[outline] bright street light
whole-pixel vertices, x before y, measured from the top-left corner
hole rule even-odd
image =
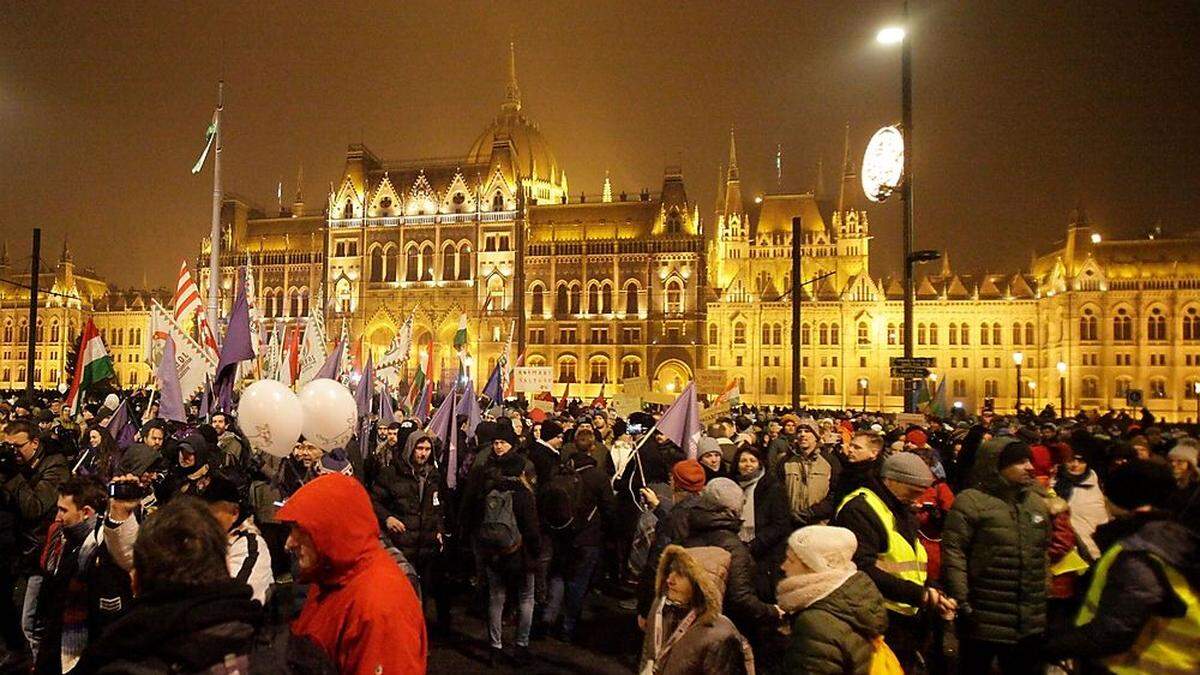
[[[886,45],[892,45],[901,43],[906,38],[906,32],[904,28],[899,26],[891,26],[881,29],[877,34],[877,42]]]
[[[1018,366],[1022,365],[1024,356],[1022,352],[1018,351],[1013,353],[1012,357],[1014,364]]]
[[[1059,361],[1057,364],[1057,369],[1061,376],[1066,374],[1067,368],[1067,364],[1063,361]]]

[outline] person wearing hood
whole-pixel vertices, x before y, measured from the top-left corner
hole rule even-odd
[[[1069,459],[1057,470],[1054,490],[1058,497],[1066,500],[1069,508],[1071,526],[1080,545],[1089,560],[1093,561],[1099,558],[1101,552],[1094,540],[1093,536],[1097,528],[1110,520],[1105,505],[1105,500],[1096,472],[1091,468],[1090,453],[1083,449],[1072,449]]]
[[[668,545],[681,543],[688,533],[690,511],[699,504],[699,495],[705,486],[705,476],[702,466],[695,460],[682,460],[673,465],[668,480],[671,490],[670,501],[662,499],[652,487],[643,487],[640,491],[641,498],[656,518],[653,537],[640,576],[637,609],[639,627],[644,627],[656,590],[655,580],[660,558]]]
[[[742,527],[741,511],[745,497],[738,484],[724,477],[706,484],[700,495],[700,502],[688,512],[688,533],[681,543],[686,547],[714,546],[726,550],[731,557],[724,596],[728,615],[745,635],[757,644],[760,631],[774,630],[782,616],[778,608],[761,600],[756,593],[754,561],[747,547],[737,536]]]
[[[442,555],[445,531],[444,508],[440,475],[433,456],[434,438],[425,431],[415,431],[407,436],[399,458],[382,466],[370,491],[375,514],[383,532],[416,569],[421,579],[423,595],[432,595],[436,602],[438,631],[445,633],[450,621],[448,588],[443,573]]]
[[[1073,627],[1050,634],[1043,655],[1052,660],[1071,658],[1084,662],[1086,672],[1143,673],[1200,673],[1200,568],[1200,534],[1171,519],[1170,513],[1161,509],[1174,482],[1169,470],[1159,462],[1135,459],[1115,469],[1106,482],[1106,504],[1114,519],[1096,529],[1095,540],[1104,552],[1092,570],[1090,584]]]
[[[772,457],[775,478],[784,486],[787,493],[793,527],[827,522],[835,514],[837,505],[836,498],[841,467],[839,460],[831,453],[822,450],[820,439],[820,430],[816,422],[810,418],[800,422],[784,453]],[[777,439],[771,447],[776,448]]]
[[[160,504],[178,495],[185,494],[195,496],[202,492],[208,484],[212,468],[213,454],[211,447],[201,433],[192,433],[179,442],[175,448],[175,461],[169,463],[165,477],[156,490],[157,499]]]
[[[1048,563],[1051,522],[1044,491],[1034,477],[1031,453],[1027,444],[1014,436],[999,436],[983,444],[972,468],[972,487],[958,494],[945,523],[942,544],[942,579],[950,596],[957,602],[962,624],[960,634],[964,672],[988,672],[997,659],[1003,673],[1028,673],[1037,667],[1037,649],[1046,626]]]
[[[128,612],[108,626],[101,635],[90,640],[74,673],[169,673],[228,672],[231,663],[242,673],[273,671],[319,673],[332,672],[327,659],[317,646],[304,638],[280,636],[271,626],[264,624],[262,607],[252,599],[249,586],[229,576],[226,559],[227,536],[202,502],[190,496],[173,500],[150,515],[140,528],[134,550],[131,580],[136,599]]]
[[[1167,509],[1173,512],[1178,520],[1195,530],[1200,531],[1200,471],[1197,467],[1200,448],[1200,442],[1189,436],[1177,441],[1168,454],[1169,463],[1176,482],[1176,486],[1166,504]]]
[[[294,634],[309,637],[322,647],[341,673],[425,673],[428,649],[423,611],[413,588],[398,564],[390,557],[380,541],[380,529],[365,489],[356,479],[338,473],[319,476],[299,489],[278,512],[277,519],[292,528],[285,547],[296,558],[299,581],[311,584],[304,605],[291,627]]]
[[[658,564],[655,580],[654,599],[647,623],[637,672],[647,675],[744,675],[754,673],[753,655],[735,626],[722,612],[722,590],[717,586],[715,569],[722,563],[715,557],[724,553],[714,549],[685,549],[677,544],[666,547]]]
[[[760,597],[770,597],[773,592],[778,569],[783,557],[784,544],[791,528],[786,495],[781,485],[767,472],[763,454],[757,448],[747,445],[737,450],[733,456],[733,464],[736,475],[736,481],[743,492],[743,503],[741,511],[742,526],[738,534],[739,539],[745,543],[755,561],[757,587]]]
[[[779,606],[791,618],[790,641],[783,658],[783,672],[837,675],[852,675],[868,672],[879,640],[888,628],[888,617],[883,598],[869,577],[857,569],[853,559],[857,544],[854,534],[845,528],[826,526],[809,526],[793,532],[787,539],[786,557],[781,566],[784,576],[777,589]]]

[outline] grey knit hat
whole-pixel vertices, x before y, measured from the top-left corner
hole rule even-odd
[[[720,454],[722,453],[721,446],[717,439],[706,436],[702,436],[697,441],[697,449],[696,458],[698,459],[707,454],[714,452]]]
[[[901,452],[892,455],[884,460],[880,473],[881,478],[890,479],[906,484],[924,488],[928,488],[933,482],[934,478],[931,471],[923,459],[914,453]]]
[[[709,481],[701,492],[701,498],[722,506],[740,516],[744,500],[743,491],[739,485],[728,478],[720,477]]]

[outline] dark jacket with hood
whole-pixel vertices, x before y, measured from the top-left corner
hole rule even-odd
[[[999,437],[982,444],[972,469],[972,487],[960,493],[947,517],[943,534],[941,575],[947,591],[959,604],[959,615],[965,622],[966,636],[976,639],[1010,644],[1044,631],[1046,624],[1047,556],[1051,527],[1044,491],[1039,485],[1014,485],[1000,476],[997,465],[999,454],[1008,444],[1022,442],[1014,437]]]
[[[294,523],[310,535],[322,562],[313,578],[300,616],[291,623],[293,633],[310,637],[325,650],[341,673],[425,673],[428,648],[422,607],[408,579],[380,542],[380,531],[366,491],[354,478],[337,473],[318,477],[298,490],[276,514],[280,522]]]
[[[16,544],[20,569],[29,573],[36,569],[37,560],[56,510],[58,487],[68,478],[70,471],[66,458],[60,454],[48,452],[41,446],[29,463],[21,466],[16,472],[6,477],[0,477],[4,482],[0,490],[0,507],[6,512],[0,522],[10,531],[0,535],[5,538],[10,538]],[[0,553],[0,562],[4,562],[4,554]]]
[[[853,559],[855,565],[875,583],[885,599],[913,606],[921,606],[925,593],[924,587],[883,570],[876,564],[879,556],[889,548],[888,532],[865,498],[859,495],[845,504],[830,524],[848,529],[855,534],[858,544]],[[876,475],[864,476],[858,487],[868,488],[881,499],[893,516],[898,533],[907,541],[919,546],[917,519],[909,508],[892,494]]]
[[[437,538],[444,530],[443,510],[444,504],[441,492],[441,477],[432,453],[423,465],[415,465],[412,460],[413,449],[422,438],[432,443],[434,438],[420,430],[408,436],[398,461],[391,462],[381,468],[371,488],[372,504],[381,529],[414,565],[421,554],[436,551],[439,546]],[[394,533],[387,530],[386,522],[389,517],[395,517],[406,527],[403,533]]]
[[[1090,622],[1082,626],[1073,626],[1050,635],[1045,650],[1049,658],[1075,658],[1090,662],[1128,652],[1141,635],[1148,622],[1156,618],[1179,618],[1186,610],[1186,606],[1161,572],[1161,567],[1150,559],[1154,556],[1168,563],[1187,579],[1193,590],[1200,589],[1200,535],[1180,523],[1172,521],[1166,512],[1152,511],[1114,520],[1096,529],[1095,540],[1103,551],[1120,542],[1123,549],[1109,569],[1096,613]]]
[[[310,640],[286,636],[287,632],[262,625],[262,608],[253,600],[250,587],[233,579],[203,586],[182,586],[160,589],[139,597],[128,614],[115,622],[103,633],[91,641],[73,672],[86,673],[108,673],[128,675],[206,672],[217,673],[247,672],[262,673],[336,673],[326,657]]]
[[[731,553],[731,562],[724,595],[726,612],[743,631],[758,630],[776,625],[778,621],[778,615],[774,607],[764,602],[755,593],[755,564],[746,546],[738,537],[741,526],[741,517],[727,508],[705,497],[701,497],[698,504],[689,511],[689,531],[683,542],[684,547],[716,546]]]
[[[578,547],[587,546],[602,546],[608,523],[612,522],[615,505],[615,497],[608,477],[599,466],[595,458],[585,453],[576,453],[569,456],[563,468],[564,471],[575,471],[579,479],[578,501],[575,505],[575,520],[563,532],[547,531],[556,541],[556,547],[562,545]]]
[[[683,635],[656,663],[655,673],[659,675],[740,675],[753,672],[753,657],[744,639],[728,618],[722,614],[722,590],[717,587],[715,575],[692,555],[679,546],[669,546],[658,564],[654,587],[655,599],[647,620],[639,667],[639,673],[655,655],[653,641],[657,623],[661,618],[664,623],[661,631],[663,642],[672,634],[683,616],[693,608],[673,606],[665,601],[667,577],[673,566],[680,566],[693,585],[693,593],[699,596],[696,609],[697,615],[691,626]]]
[[[888,620],[882,597],[869,577],[859,571],[827,596],[796,612],[792,621],[791,640],[784,655],[782,672],[837,675],[867,673],[874,653],[873,640],[887,630]]]

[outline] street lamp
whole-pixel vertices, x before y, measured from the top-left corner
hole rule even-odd
[[[1013,353],[1012,358],[1016,368],[1016,409],[1018,413],[1020,412],[1022,391],[1021,370],[1023,362],[1023,353],[1019,351]]]
[[[900,26],[890,26],[882,29],[877,33],[876,39],[880,44],[889,45],[899,44],[906,38],[906,31],[904,27]]]
[[[1196,381],[1198,382],[1193,383],[1193,392],[1194,392],[1197,404],[1197,423],[1200,424],[1200,381]]]
[[[1060,417],[1065,419],[1067,415],[1066,402],[1066,381],[1065,377],[1067,369],[1067,365],[1065,361],[1059,361],[1056,366],[1060,376]]]
[[[857,380],[862,394],[863,401],[862,410],[865,414],[867,406],[867,400],[869,380],[864,377]]]

